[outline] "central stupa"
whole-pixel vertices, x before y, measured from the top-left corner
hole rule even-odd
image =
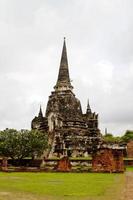
[[[101,136],[100,132],[98,128],[98,114],[92,113],[90,106],[88,101],[86,113],[83,115],[80,102],[75,96],[73,92],[73,87],[71,84],[68,64],[66,44],[65,39],[64,40],[62,52],[58,76],[56,85],[54,86],[54,90],[49,97],[48,103],[47,104],[45,118],[43,115],[42,110],[40,107],[39,115],[32,120],[32,129],[37,129],[43,132],[48,135],[48,141],[51,147],[49,151],[47,156],[60,156],[65,155],[75,157],[84,156],[91,152],[92,148],[92,143],[98,145],[100,140],[101,140]]]

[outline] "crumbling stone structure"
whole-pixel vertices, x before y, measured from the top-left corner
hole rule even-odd
[[[133,158],[133,140],[132,140],[128,142],[127,145],[127,155],[129,158]]]
[[[43,115],[41,108],[38,117],[33,118],[31,125],[32,129],[38,129],[42,131],[47,134],[49,139],[49,143],[51,147],[50,151],[48,152],[48,156],[70,156],[74,157],[79,156],[83,156],[91,152],[93,147],[95,148],[100,143],[101,139],[101,135],[98,126],[98,114],[92,112],[88,101],[86,113],[83,114],[80,102],[76,97],[73,91],[73,87],[70,80],[68,63],[66,45],[65,38],[64,40],[63,48],[62,52],[60,64],[58,77],[56,85],[54,86],[54,90],[49,97],[46,109],[45,118]]]
[[[48,130],[48,122],[46,117],[43,117],[43,115],[42,110],[40,105],[40,110],[37,118],[36,116],[32,121],[31,128],[34,129],[38,129],[39,131],[43,131],[47,132]]]
[[[68,172],[71,171],[71,166],[72,168],[70,161],[68,157],[64,157],[59,160],[55,169],[56,169],[56,171],[64,172]]]
[[[97,152],[93,155],[92,162],[92,171],[95,172],[124,172],[124,166],[123,155],[123,151],[124,149],[120,147],[115,148],[111,147],[111,148],[108,146],[105,147],[99,147],[101,148],[97,150]]]

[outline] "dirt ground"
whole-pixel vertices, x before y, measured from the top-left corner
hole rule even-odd
[[[133,200],[133,172],[126,172],[126,175],[125,186],[122,192],[122,194],[120,200]]]

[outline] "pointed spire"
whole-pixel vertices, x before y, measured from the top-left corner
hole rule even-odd
[[[92,113],[91,112],[91,107],[90,109],[89,98],[87,102],[87,107],[86,114]]]
[[[109,134],[108,133],[108,131],[106,127],[105,129],[105,135]]]
[[[58,77],[56,85],[54,88],[57,90],[63,90],[66,89],[64,90],[68,89],[66,90],[70,89],[69,90],[73,88],[71,85],[69,74],[69,69],[68,65],[67,52],[65,38],[64,36],[64,40],[62,52],[60,64]]]
[[[42,118],[43,116],[41,105],[40,104],[40,108],[39,112],[38,117]]]

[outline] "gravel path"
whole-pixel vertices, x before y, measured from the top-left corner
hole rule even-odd
[[[121,199],[119,200],[133,200],[133,172],[126,172],[126,174],[125,187],[122,193]]]

